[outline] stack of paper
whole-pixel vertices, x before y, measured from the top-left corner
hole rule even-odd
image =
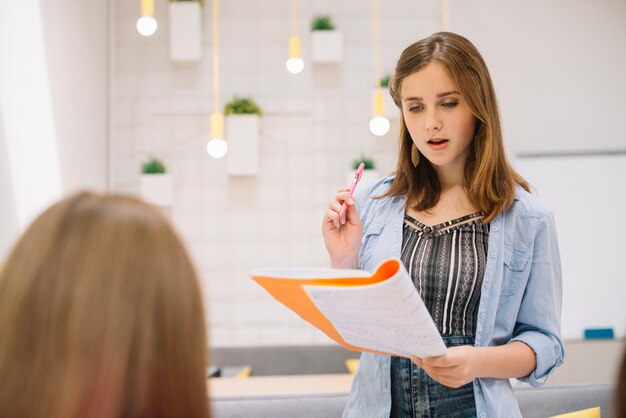
[[[276,269],[254,269],[248,274],[276,299],[349,350],[372,352],[403,357],[426,357],[443,355],[446,351],[445,345],[427,309],[402,263],[394,258],[382,263],[373,274],[363,270],[286,268]]]

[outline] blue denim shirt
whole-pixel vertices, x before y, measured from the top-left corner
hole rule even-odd
[[[537,198],[518,187],[514,205],[491,221],[488,245],[488,257],[482,284],[474,346],[499,346],[515,340],[522,341],[532,348],[536,354],[536,368],[530,375],[520,379],[535,387],[541,386],[552,371],[563,362],[564,354],[560,333],[562,293],[561,268],[557,237],[553,216]],[[362,242],[359,257],[359,268],[372,271],[383,261],[389,258],[400,258],[406,200],[404,196],[375,200],[371,197],[383,195],[390,187],[394,177],[386,177],[371,185],[356,197],[356,207],[363,224]],[[343,418],[389,417],[391,404],[390,389],[390,356],[362,353],[359,367],[354,379],[348,403],[343,414]],[[474,388],[477,416],[481,418],[522,417],[508,379],[481,378],[474,380]]]

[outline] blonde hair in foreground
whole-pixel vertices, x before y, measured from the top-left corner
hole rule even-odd
[[[520,184],[525,190],[530,191],[529,185],[520,175],[515,172],[507,160],[503,143],[501,124],[494,87],[487,67],[482,57],[474,45],[464,37],[450,32],[438,32],[407,47],[402,53],[396,65],[394,76],[390,84],[390,93],[397,106],[402,110],[401,91],[404,78],[422,69],[431,62],[438,62],[444,66],[458,85],[461,93],[476,118],[475,136],[472,142],[465,169],[465,187],[468,196],[476,208],[485,213],[484,222],[489,222],[501,212],[511,206],[514,200],[516,186]],[[407,202],[419,210],[431,209],[439,199],[441,189],[435,169],[425,157],[421,155],[416,168],[411,162],[411,149],[413,142],[400,111],[400,146],[395,178],[390,189],[384,196],[407,195]]]
[[[130,197],[101,195],[83,192],[65,199],[49,208],[34,221],[14,247],[0,275],[0,410],[3,416],[36,418],[123,417],[209,417],[205,375],[207,346],[203,307],[197,276],[183,244],[167,220],[149,205]]]

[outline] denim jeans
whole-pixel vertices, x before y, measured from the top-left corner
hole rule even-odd
[[[473,383],[469,383],[456,389],[447,387],[438,383],[428,376],[423,370],[406,358],[391,357],[391,391],[392,403],[390,417],[397,418],[476,418],[476,412]],[[449,347],[461,345],[474,345],[474,337],[442,335],[445,344]]]

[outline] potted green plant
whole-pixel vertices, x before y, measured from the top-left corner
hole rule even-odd
[[[160,160],[154,157],[150,157],[148,160],[142,163],[142,174],[161,174],[167,172],[164,163]]]
[[[379,178],[378,172],[376,169],[376,165],[373,159],[362,154],[360,157],[352,161],[352,168],[349,172],[347,176],[348,180],[347,184],[349,184],[353,179],[356,171],[361,163],[364,163],[364,170],[361,179],[359,183],[360,187],[368,185],[372,183]]]
[[[260,117],[263,113],[261,107],[250,97],[235,96],[224,106],[226,135],[226,139],[228,143],[227,166],[229,175],[234,176],[253,176],[258,174],[259,160],[259,137]]]
[[[148,202],[160,206],[170,206],[172,191],[171,177],[167,172],[165,164],[159,159],[155,157],[149,157],[147,160],[141,163],[140,192],[142,198]]]
[[[388,89],[391,78],[391,74],[386,74],[385,76],[380,79],[380,87],[386,89]]]
[[[311,22],[312,61],[318,63],[336,63],[341,62],[343,55],[343,40],[342,33],[336,27],[330,15],[315,15]]]
[[[225,105],[224,112],[225,115],[238,114],[255,114],[261,117],[262,111],[258,105],[252,98],[248,97],[243,97],[235,96]]]
[[[364,165],[364,170],[374,170],[376,167],[373,159],[366,157],[362,154],[359,158],[354,160],[352,164],[353,169],[356,171],[362,162]]]
[[[200,61],[202,57],[202,8],[204,5],[204,0],[170,0],[168,6],[169,16],[169,44],[170,60],[175,61]]]
[[[335,26],[330,15],[317,15],[313,17],[311,24],[311,31],[331,31],[335,29]]]

